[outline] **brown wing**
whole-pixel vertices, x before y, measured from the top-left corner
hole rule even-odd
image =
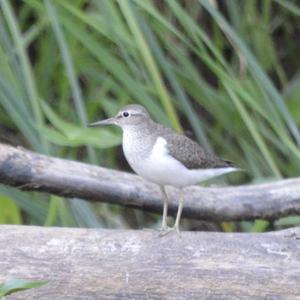
[[[189,169],[197,169],[229,167],[233,166],[232,162],[224,160],[206,152],[204,150],[200,145],[187,137],[179,134],[175,134],[170,129],[170,132],[164,134],[163,137],[167,140],[168,146],[169,154],[178,160]]]

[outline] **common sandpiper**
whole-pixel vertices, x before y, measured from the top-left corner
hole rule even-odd
[[[122,128],[123,132],[122,146],[126,159],[133,170],[139,175],[146,179],[159,185],[163,195],[163,213],[161,230],[163,234],[174,229],[180,234],[179,226],[183,205],[183,196],[182,189],[214,177],[240,170],[234,167],[232,162],[219,158],[212,154],[207,153],[200,145],[186,136],[178,133],[152,120],[147,110],[141,105],[134,104],[123,107],[114,117],[90,124],[89,126],[108,125],[116,125]],[[174,226],[169,228],[167,224],[168,202],[168,196],[166,190],[166,186],[172,186],[180,189],[179,204]]]

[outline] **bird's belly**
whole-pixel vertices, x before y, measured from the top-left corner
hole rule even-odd
[[[144,178],[150,181],[162,186],[169,185],[176,187],[183,187],[193,185],[210,179],[219,176],[233,172],[238,171],[238,169],[231,167],[224,168],[202,169],[198,169],[190,170],[176,160],[172,161],[172,157],[170,161],[165,160],[161,161],[153,160],[151,158],[143,161],[137,162],[131,165],[131,166],[135,172]]]
[[[160,185],[170,185],[180,187],[185,186],[190,184],[190,180],[189,170],[183,165],[179,162],[172,158],[166,158],[160,159],[151,157],[145,158],[147,159],[133,161],[129,163],[134,171],[141,176],[146,179],[152,182],[156,183]]]

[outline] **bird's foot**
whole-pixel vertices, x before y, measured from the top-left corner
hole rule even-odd
[[[166,226],[162,226],[159,230],[159,236],[164,236],[173,231],[173,227]]]
[[[177,235],[180,237],[181,237],[181,233],[179,227],[175,225],[172,227],[168,227],[168,226],[160,228],[159,231],[160,231],[159,236],[164,236],[172,232],[176,231]]]
[[[176,230],[178,236],[181,238],[181,234],[179,226],[175,224],[172,228],[172,230]]]

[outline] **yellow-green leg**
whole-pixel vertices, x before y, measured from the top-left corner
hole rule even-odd
[[[162,186],[160,187],[163,195],[163,210],[162,225],[161,230],[164,231],[168,230],[170,228],[167,225],[168,206],[168,196],[164,186]]]
[[[181,188],[179,193],[180,195],[178,207],[177,214],[174,226],[173,225],[173,229],[175,229],[180,236],[180,227],[179,229],[180,222],[183,206],[184,199],[183,198],[183,192]]]

